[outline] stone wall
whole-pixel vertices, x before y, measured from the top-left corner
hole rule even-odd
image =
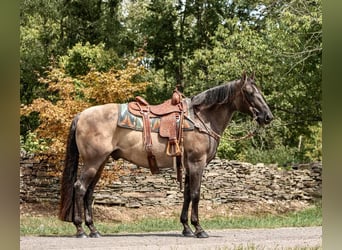
[[[215,159],[206,167],[203,175],[201,193],[201,199],[218,204],[233,202],[292,200],[312,201],[321,198],[322,192],[322,166],[320,162],[299,165],[289,170],[283,170],[274,165],[252,164],[240,162]],[[113,162],[109,162],[106,166],[101,180],[95,191],[95,204],[117,205],[131,207],[137,207],[151,205],[170,205],[182,203],[182,193],[176,180],[176,175],[173,169],[162,170],[161,174],[153,175],[148,170],[126,163],[118,169]],[[40,161],[27,156],[22,156],[20,170],[20,202],[59,202],[59,184],[60,174],[54,165],[45,160]]]

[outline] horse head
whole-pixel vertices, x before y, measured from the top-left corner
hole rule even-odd
[[[262,126],[268,124],[272,121],[274,117],[263,96],[261,92],[257,86],[256,86],[253,73],[249,78],[244,72],[239,85],[240,87],[240,91],[239,96],[240,94],[239,102],[237,105],[239,111],[250,114],[258,123],[258,124]]]

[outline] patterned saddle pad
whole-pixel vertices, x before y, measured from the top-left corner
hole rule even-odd
[[[142,117],[136,116],[130,113],[128,109],[128,104],[126,103],[124,104],[120,104],[119,107],[119,113],[118,126],[120,127],[127,128],[139,131],[143,131],[143,122]],[[160,123],[160,118],[158,117],[151,117],[150,120],[151,128],[151,132],[158,133],[159,133]],[[183,131],[189,131],[194,129],[194,124],[186,117],[184,117],[183,126]],[[179,118],[177,121],[178,125],[180,123]]]

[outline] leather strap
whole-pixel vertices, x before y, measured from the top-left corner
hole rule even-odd
[[[138,103],[138,105],[140,109],[140,113],[142,114],[143,122],[143,137],[144,141],[145,149],[147,153],[147,157],[150,169],[152,173],[153,174],[157,174],[159,173],[159,169],[156,162],[156,159],[152,151],[152,145],[151,128],[149,115],[150,111],[149,110],[149,106],[144,106],[144,110]]]
[[[177,180],[180,184],[180,189],[182,189],[182,182],[183,154],[182,150],[183,142],[183,124],[186,104],[186,100],[182,100],[176,105],[178,106],[177,110],[180,111],[178,115],[180,120],[177,127],[177,123],[172,126],[176,128],[175,134],[172,135],[172,138],[169,138],[167,149],[167,154],[172,157],[177,158],[175,159],[177,174]],[[141,114],[143,122],[143,137],[145,149],[147,153],[147,157],[150,170],[152,174],[159,174],[159,169],[157,165],[156,159],[152,149],[151,122],[150,123],[151,107],[147,103],[140,100],[136,102],[137,111]],[[177,121],[175,116],[177,115],[173,114],[168,116],[164,116],[162,119],[173,118],[169,123]],[[181,99],[181,95],[179,98]]]

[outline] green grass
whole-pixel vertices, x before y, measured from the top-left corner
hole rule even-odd
[[[255,216],[237,217],[225,217],[219,216],[209,219],[202,219],[201,224],[206,230],[211,229],[253,228],[266,228],[289,227],[322,226],[322,211],[321,206],[317,205],[317,206],[300,211],[279,215],[272,215],[268,214]],[[115,223],[97,222],[96,225],[99,231],[104,234],[125,233],[158,232],[156,231],[181,231],[182,227],[179,221],[179,218],[171,218],[167,219],[145,219],[137,221],[133,223]],[[55,217],[25,217],[20,218],[20,235],[73,235],[75,234],[75,228],[72,223],[61,222]]]
[[[229,219],[220,217],[214,218],[208,221],[203,221],[203,226],[207,228],[215,229],[242,228],[266,228],[289,227],[299,227],[314,226],[318,226],[322,225],[322,210],[320,206],[316,206],[302,211],[297,212],[293,212],[281,215],[272,215],[268,214],[256,216],[240,217]]]

